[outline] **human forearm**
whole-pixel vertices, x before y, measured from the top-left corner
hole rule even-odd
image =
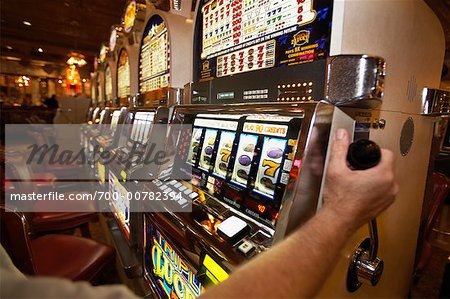
[[[329,272],[333,267],[338,253],[353,230],[344,219],[339,219],[331,209],[324,208],[300,229],[294,232],[285,240],[237,270],[223,283],[208,290],[201,298],[245,297],[254,298],[286,297],[309,298],[313,296],[319,291]]]
[[[362,171],[354,171],[348,167],[346,158],[350,139],[347,131],[340,129],[336,134],[332,147],[325,184],[322,209],[315,216],[280,243],[235,271],[227,280],[218,286],[208,289],[203,298],[245,297],[254,298],[272,297],[307,298],[315,296],[333,268],[340,251],[351,234],[358,228],[375,217],[389,206],[393,201],[398,190],[398,186],[395,181],[393,165],[393,153],[382,149],[382,158],[378,165],[370,169]]]

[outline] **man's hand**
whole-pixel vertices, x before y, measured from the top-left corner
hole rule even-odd
[[[353,170],[349,168],[346,158],[349,145],[349,136],[347,131],[343,129],[339,129],[335,136],[332,148],[325,185],[324,196],[324,209],[331,211],[348,225],[349,230],[355,230],[365,223],[376,217],[380,213],[392,204],[398,191],[398,186],[395,180],[394,171],[393,153],[385,149],[381,150],[381,160],[377,166],[366,170]]]

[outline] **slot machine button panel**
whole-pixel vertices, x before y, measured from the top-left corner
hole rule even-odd
[[[182,192],[185,193],[183,194],[190,195],[192,192],[193,194],[193,191],[189,189],[186,190]]]
[[[197,193],[193,192],[189,195],[189,199],[190,198],[193,200],[199,197],[199,195]]]
[[[245,240],[238,246],[237,250],[245,256],[248,256],[255,251],[256,247],[250,242]]]
[[[183,198],[182,197],[179,201],[178,199],[178,203],[182,206],[187,203],[187,200]]]
[[[217,232],[220,237],[229,242],[234,244],[238,241],[244,238],[250,231],[250,226],[243,220],[235,216],[231,216],[225,220],[217,226]]]

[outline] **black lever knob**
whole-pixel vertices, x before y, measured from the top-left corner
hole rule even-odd
[[[370,140],[366,139],[360,139],[350,144],[347,155],[347,160],[351,168],[358,170],[362,170],[374,167],[378,164],[381,158],[381,151],[378,145],[374,142]]]

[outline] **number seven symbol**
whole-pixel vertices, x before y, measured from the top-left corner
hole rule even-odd
[[[228,161],[231,151],[228,149],[221,149],[220,154],[222,155],[221,160],[221,161],[225,162],[229,162]]]
[[[268,167],[264,172],[264,174],[271,177],[275,177],[275,174],[279,167],[280,167],[280,163],[275,162],[271,160],[265,160],[267,159],[263,160],[262,166],[265,167],[267,166]]]

